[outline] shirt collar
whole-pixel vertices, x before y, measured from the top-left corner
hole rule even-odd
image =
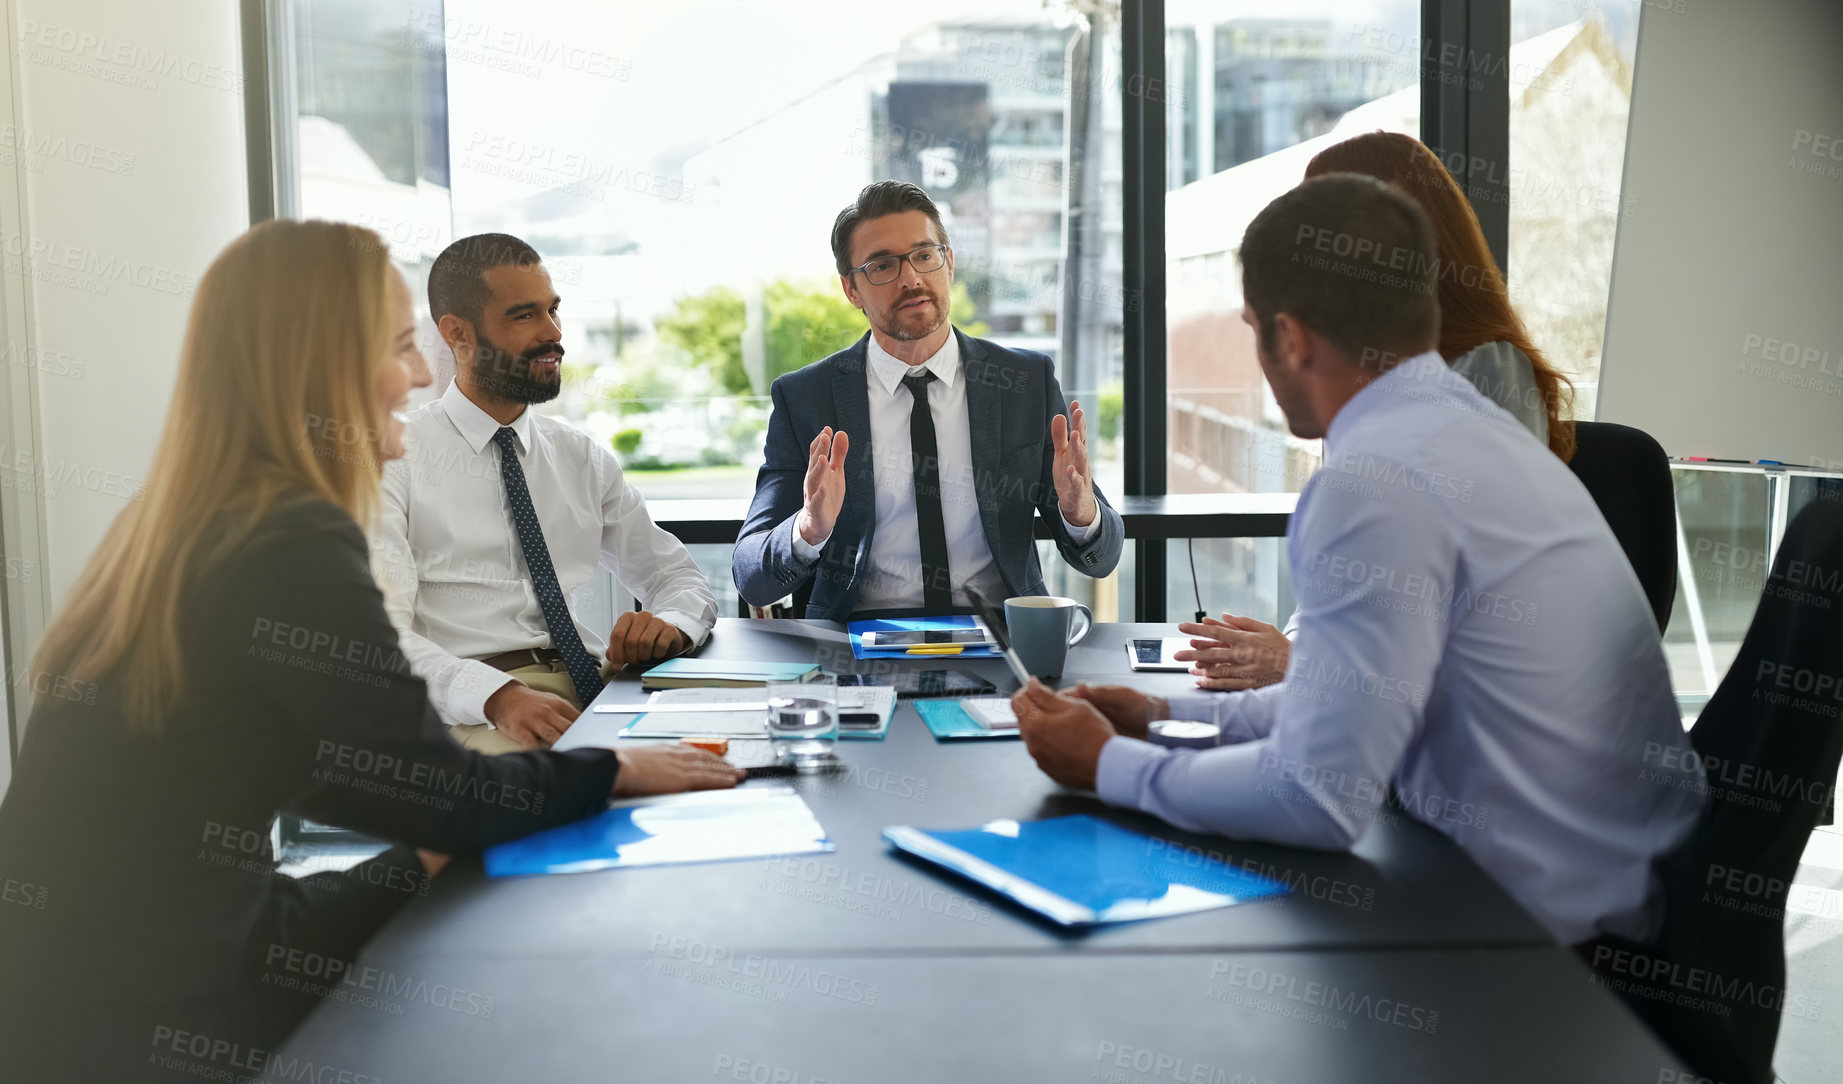
[[[444,412],[475,454],[482,453],[502,425],[470,400],[458,387],[458,382],[452,382],[440,399]],[[528,456],[530,449],[531,410],[528,406],[510,425],[518,441],[520,453]]]
[[[1429,375],[1450,370],[1437,350],[1430,350],[1402,360],[1358,391],[1335,415],[1327,428],[1324,449],[1327,459],[1335,447],[1341,433],[1347,432],[1362,416],[1378,408],[1388,396],[1402,392],[1406,383],[1424,381]]]
[[[896,359],[882,347],[873,332],[869,337],[867,352],[869,369],[887,393],[893,395],[903,378],[910,374],[911,367]],[[947,387],[954,388],[960,367],[960,353],[957,333],[952,330],[938,351],[917,368],[927,368]]]

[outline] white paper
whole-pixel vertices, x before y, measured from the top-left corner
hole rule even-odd
[[[492,877],[581,872],[622,867],[674,864],[833,851],[834,845],[800,795],[785,784],[776,783],[663,796],[618,803],[601,815],[488,849],[485,856],[486,871]]]
[[[1017,728],[1017,720],[1008,697],[966,699],[961,702],[962,707],[974,722],[987,729],[996,730]]]
[[[841,712],[860,713],[875,712],[887,719],[894,709],[898,691],[892,686],[843,686],[838,689],[838,707]]]

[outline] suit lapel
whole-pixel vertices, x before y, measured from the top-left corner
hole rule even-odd
[[[845,466],[846,495],[838,526],[847,532],[842,537],[857,536],[860,540],[853,567],[860,573],[868,554],[874,523],[875,499],[872,438],[867,391],[867,334],[836,362],[832,370],[834,429],[849,434],[850,444]]]
[[[974,473],[974,487],[986,541],[994,554],[1003,552],[997,532],[997,500],[992,491],[999,480],[1000,458],[1003,446],[1004,412],[999,388],[987,370],[988,360],[986,344],[962,333],[956,328],[953,332],[958,338],[962,362],[961,368],[967,399],[971,432],[971,457]]]

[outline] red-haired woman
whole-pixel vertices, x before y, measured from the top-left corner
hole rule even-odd
[[[1563,411],[1572,398],[1572,385],[1531,342],[1526,328],[1509,303],[1503,276],[1492,257],[1472,205],[1436,155],[1419,140],[1403,134],[1377,131],[1347,139],[1320,152],[1307,164],[1305,179],[1341,172],[1365,174],[1395,185],[1421,206],[1433,223],[1439,255],[1440,353],[1449,365],[1528,428],[1565,463],[1572,459],[1576,443],[1574,423]],[[1189,662],[1201,688],[1243,690],[1279,682],[1284,676],[1291,643],[1280,630],[1261,621],[1224,613],[1223,618],[1179,625],[1181,632],[1214,644],[1178,653],[1175,657]]]

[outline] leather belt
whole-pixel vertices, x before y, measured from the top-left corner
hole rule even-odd
[[[508,672],[525,666],[544,665],[561,662],[561,653],[554,648],[528,648],[504,652],[481,658],[477,660],[502,671]]]

